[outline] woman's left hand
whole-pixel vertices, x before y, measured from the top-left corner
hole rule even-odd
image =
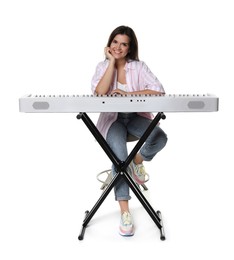
[[[129,93],[120,89],[116,88],[117,89],[112,90],[111,94],[113,95],[114,94],[126,95]]]

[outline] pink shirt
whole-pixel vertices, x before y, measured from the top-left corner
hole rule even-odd
[[[129,93],[130,92],[149,89],[164,93],[164,89],[162,85],[154,74],[150,70],[147,66],[143,61],[131,61],[126,63],[125,67],[126,77],[126,81]],[[118,113],[116,112],[104,112],[100,113],[99,118],[97,122],[97,128],[103,136],[105,138],[110,127],[114,121],[116,121]],[[103,76],[108,66],[109,62],[110,61],[106,60],[101,62],[97,65],[96,70],[91,82],[92,88],[92,92],[95,94],[96,87]],[[113,89],[117,88],[117,71],[116,69],[113,79],[113,81],[109,90],[109,94]],[[154,114],[144,112],[142,113],[137,113],[140,115],[152,119]]]

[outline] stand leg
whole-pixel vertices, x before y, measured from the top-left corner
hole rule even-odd
[[[96,127],[86,113],[81,113],[77,115],[77,119],[82,119],[85,124],[90,131],[93,135],[99,144],[105,152],[109,158],[118,170],[120,170],[119,167],[121,163],[121,162],[116,155],[115,155],[106,141],[97,129]]]
[[[85,230],[88,224],[96,212],[103,202],[114,186],[121,176],[121,175],[117,173],[114,177],[110,183],[104,191],[98,200],[90,211],[87,210],[85,213],[85,217],[83,222],[80,234],[78,237],[79,240],[83,240],[84,234],[85,234]]]
[[[166,239],[163,225],[161,212],[159,211],[157,211],[157,213],[160,218],[160,222],[162,227],[161,226],[160,233],[160,239],[164,241]]]
[[[79,235],[78,238],[78,240],[83,240],[86,228],[86,225],[83,224]],[[85,211],[85,219],[86,217],[89,212],[90,211]]]

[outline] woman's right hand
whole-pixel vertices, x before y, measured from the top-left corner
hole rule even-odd
[[[104,52],[107,59],[112,60],[114,61],[115,59],[111,53],[110,51],[110,47],[105,47]]]

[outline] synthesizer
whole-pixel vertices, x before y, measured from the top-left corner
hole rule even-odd
[[[35,113],[72,113],[87,112],[91,113],[108,112],[207,112],[218,111],[218,103],[219,99],[215,95],[209,94],[177,94],[155,95],[34,95],[30,94],[24,96],[19,99],[19,108],[20,112]]]

